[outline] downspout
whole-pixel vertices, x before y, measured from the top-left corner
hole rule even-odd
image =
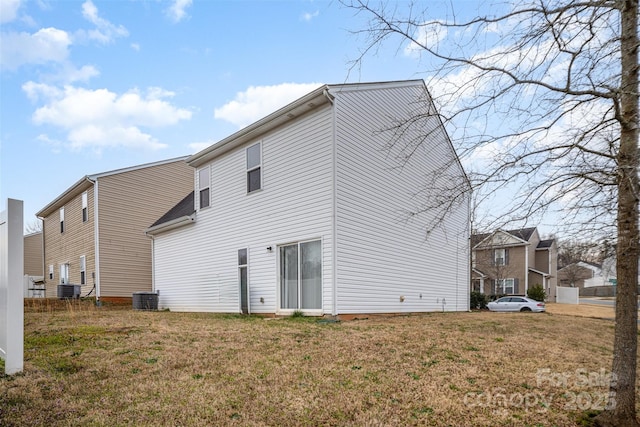
[[[151,258],[152,266],[151,264],[152,272],[152,292],[155,292],[155,240],[154,235],[150,234],[146,234],[147,236],[151,238]]]
[[[528,272],[529,266],[529,244],[528,242],[525,246],[525,278],[524,276],[525,282],[525,286],[524,293],[525,297],[527,295],[528,287],[528,280],[529,270]]]
[[[93,183],[94,195],[94,222],[95,260],[94,259],[95,279],[96,305],[99,306],[101,305],[100,299],[101,295],[100,278],[100,267],[99,244],[99,222],[98,183],[97,179],[86,178]]]
[[[337,108],[335,104],[335,99],[329,92],[326,87],[322,93],[329,101],[332,106],[332,232],[332,251],[331,249],[332,257],[332,310],[331,312],[332,316],[337,316],[339,312],[337,306],[338,302],[337,293],[337,264],[338,260],[337,245],[337,218],[338,214],[337,209],[337,139],[336,132]]]

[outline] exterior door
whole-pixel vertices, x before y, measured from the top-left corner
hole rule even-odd
[[[320,310],[322,306],[322,248],[320,239],[314,241],[302,242],[279,247],[280,263],[280,308],[294,310]]]
[[[239,278],[240,296],[240,305],[241,313],[245,314],[249,314],[249,306],[248,283],[248,256],[247,249],[242,249],[238,251]]]

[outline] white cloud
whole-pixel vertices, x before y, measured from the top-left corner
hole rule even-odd
[[[175,23],[179,22],[188,16],[185,10],[192,5],[192,0],[174,0],[171,6],[167,8],[165,12],[168,17]]]
[[[188,144],[188,148],[193,151],[192,152],[192,153],[196,153],[205,149],[214,144],[213,140],[208,142],[196,142]]]
[[[301,17],[301,20],[308,22],[312,20],[314,18],[318,16],[319,16],[319,12],[317,9],[315,12],[311,13],[308,12],[303,14]]]
[[[5,23],[10,22],[16,19],[18,10],[20,8],[21,2],[20,0],[0,0],[0,23]]]
[[[298,83],[284,83],[279,85],[265,86],[251,86],[246,91],[237,93],[235,99],[214,110],[214,118],[227,121],[239,127],[244,127],[284,106],[302,96],[322,85],[318,83],[296,84]]]
[[[140,51],[140,45],[137,43],[131,43],[130,46],[133,50],[138,51]]]
[[[167,100],[174,93],[158,88],[149,88],[144,95],[135,89],[119,95],[106,89],[92,90],[71,86],[60,88],[40,83],[28,82],[23,85],[23,89],[29,98],[35,101],[45,100],[45,105],[37,109],[32,116],[33,122],[38,125],[49,125],[67,132],[67,146],[73,149],[91,148],[98,151],[108,147],[116,147],[158,149],[166,146],[151,135],[141,130],[142,127],[153,128],[172,125],[191,118],[191,111],[172,106]]]
[[[418,27],[418,28],[413,37],[419,44],[435,49],[437,49],[438,44],[447,37],[448,33],[447,23],[444,21],[439,21],[435,20]],[[404,54],[413,57],[417,56],[424,50],[420,45],[414,42],[410,42],[404,49]]]
[[[115,38],[128,36],[128,31],[122,26],[117,26],[105,19],[99,16],[97,7],[93,4],[91,0],[87,0],[82,6],[82,13],[84,18],[96,26],[96,29],[86,32],[86,35],[89,39],[98,41],[99,43],[106,44],[112,42]],[[79,34],[85,34],[82,30]]]
[[[4,69],[14,70],[25,64],[44,64],[50,62],[63,62],[69,57],[69,47],[72,43],[70,36],[67,32],[54,28],[43,28],[33,34],[23,32],[19,33],[15,32],[2,33],[0,47],[0,67]]]

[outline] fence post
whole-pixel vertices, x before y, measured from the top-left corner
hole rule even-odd
[[[24,347],[24,294],[22,277],[24,272],[23,204],[21,200],[7,199],[7,209],[0,213],[0,355],[5,361],[5,374],[10,375],[23,371]]]

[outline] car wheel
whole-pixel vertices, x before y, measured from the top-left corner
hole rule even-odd
[[[527,307],[522,307],[520,311],[523,312],[530,312],[532,311],[531,308]]]

